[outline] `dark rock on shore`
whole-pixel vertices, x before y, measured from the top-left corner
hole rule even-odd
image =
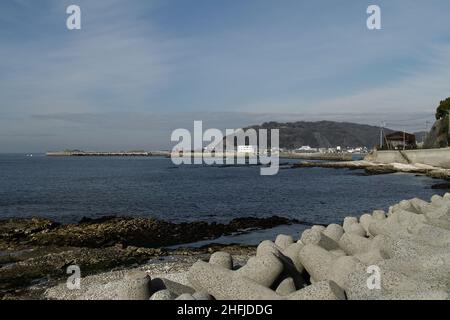
[[[34,234],[51,230],[60,225],[54,222],[47,219],[39,218],[32,218],[30,219],[13,219],[0,221],[0,241],[21,241]]]
[[[450,183],[439,183],[441,184],[436,184],[431,187],[433,189],[439,189],[450,190]]]
[[[131,247],[124,249],[117,247],[111,247],[98,249],[86,248],[66,248],[49,247],[29,249],[25,252],[13,252],[16,261],[0,267],[0,292],[7,292],[13,289],[25,287],[31,284],[47,281],[61,277],[67,277],[66,270],[68,266],[73,265],[82,266],[83,273],[91,273],[100,270],[105,270],[120,266],[126,266],[136,264],[143,263],[151,257],[167,254],[164,250],[158,249],[150,249]]]
[[[50,281],[67,276],[66,268],[71,265],[81,266],[84,275],[109,270],[113,268],[145,263],[150,259],[173,254],[181,255],[206,254],[213,248],[217,249],[222,245],[213,245],[196,249],[165,250],[160,248],[177,244],[189,243],[255,229],[266,229],[285,224],[291,224],[298,221],[280,217],[258,218],[241,218],[235,219],[226,224],[199,222],[177,224],[154,219],[105,217],[98,219],[83,218],[78,224],[62,225],[46,219],[37,218],[29,219],[13,219],[0,221],[0,298],[5,295],[14,296],[29,285]],[[243,249],[236,246],[237,251]]]
[[[365,173],[368,175],[374,175],[391,174],[397,172],[395,169],[387,166],[382,166],[384,167],[369,167],[365,169]]]
[[[201,222],[181,223],[177,224],[161,220],[142,218],[129,218],[107,217],[96,219],[84,219],[78,224],[59,225],[46,219],[17,219],[0,221],[0,240],[7,243],[40,246],[54,245],[59,246],[100,248],[112,246],[116,244],[149,248],[156,248],[217,238],[221,236],[252,229],[266,229],[285,224],[291,224],[297,221],[281,217],[274,216],[266,218],[240,218],[234,219],[227,224]]]

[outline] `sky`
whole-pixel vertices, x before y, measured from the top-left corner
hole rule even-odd
[[[334,120],[378,125],[384,121],[387,127],[414,132],[424,130],[431,125],[438,102],[450,95],[450,1],[446,0],[348,0],[344,1],[258,0],[5,0],[0,2],[0,152],[40,152],[65,149],[102,150],[169,149],[175,144],[170,141],[171,131],[177,128],[192,129],[194,120],[203,120],[205,128],[238,128],[267,121]],[[81,30],[68,30],[66,26],[66,9],[71,3],[81,7]],[[367,6],[373,4],[381,8],[381,30],[367,30]]]

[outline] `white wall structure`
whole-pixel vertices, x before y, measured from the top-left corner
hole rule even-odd
[[[439,149],[427,149],[405,150],[376,151],[372,152],[364,158],[365,160],[370,161],[381,163],[411,163],[409,164],[419,163],[443,168],[450,169],[450,148],[441,148]]]

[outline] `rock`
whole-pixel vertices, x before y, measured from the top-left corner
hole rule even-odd
[[[206,238],[210,239],[217,238],[223,235],[249,228],[266,229],[285,224],[292,224],[292,220],[281,217],[256,218],[250,217],[234,219],[227,224],[209,223],[202,221],[187,223],[175,223],[149,218],[113,217],[109,216],[96,219],[85,218],[77,224],[58,224],[47,220],[19,219],[4,221],[0,221],[0,236],[11,240],[20,239],[38,246],[46,246],[53,245],[57,246],[95,248],[106,248],[117,244],[122,245],[146,248],[157,248],[184,243],[189,243],[202,240]]]
[[[280,275],[283,271],[283,263],[273,254],[267,254],[263,256],[258,256],[250,258],[245,266],[244,266],[235,272],[241,276],[248,278],[263,286],[267,287],[271,287],[274,282]]]
[[[446,229],[435,226],[431,226],[430,224],[419,223],[414,226],[408,228],[408,231],[415,235],[417,240],[430,245],[436,246],[440,246],[444,247],[450,245],[450,232]]]
[[[384,295],[381,300],[415,300],[413,301],[422,300],[448,300],[450,295],[446,292],[442,290],[428,290],[430,291],[414,292],[398,292]]]
[[[329,224],[323,232],[323,234],[335,241],[338,242],[344,233],[344,229],[340,225],[336,224]]]
[[[291,260],[295,267],[298,272],[303,272],[304,268],[300,261],[299,254],[300,250],[302,249],[304,245],[300,243],[293,243],[285,249],[283,250],[282,254]]]
[[[439,218],[427,218],[426,223],[430,225],[445,229],[450,230],[450,216],[445,216],[447,217]]]
[[[240,276],[237,272],[225,269],[218,266],[209,264],[202,261],[198,261],[189,269],[189,280],[192,286],[198,290],[207,292],[218,300],[279,300],[282,298],[272,290],[255,282],[248,278]]]
[[[315,283],[324,280],[334,280],[339,286],[344,286],[347,276],[354,271],[363,267],[363,265],[354,258],[347,256],[337,257],[324,249],[316,245],[307,245],[300,251],[300,257],[303,264],[311,277],[311,282]]]
[[[301,238],[301,242],[306,245],[307,244],[314,244],[319,246],[327,250],[334,250],[339,248],[339,247],[338,243],[321,232],[317,230],[309,229],[304,231]]]
[[[383,299],[381,298],[389,293],[381,287],[380,289],[375,289],[377,288],[370,289],[367,284],[369,279],[371,275],[365,271],[357,270],[349,275],[345,284],[345,291],[348,300],[378,300]]]
[[[281,252],[283,250],[271,241],[267,240],[265,240],[258,245],[256,255],[259,256],[263,256],[267,254],[271,253],[275,255],[279,255]]]
[[[289,295],[288,298],[290,300],[345,300],[346,298],[344,290],[338,286],[335,282],[331,281],[320,281],[307,287],[297,291]]]
[[[433,210],[430,210],[425,213],[425,217],[428,219],[439,219],[444,218],[449,219],[450,215],[450,203],[447,203],[440,206],[434,207]]]
[[[349,233],[358,235],[362,237],[364,237],[366,236],[366,232],[364,228],[358,223],[353,223],[348,226],[346,233]]]
[[[325,226],[319,225],[315,225],[311,227],[311,229],[319,232],[323,232],[326,228]]]
[[[280,234],[282,235],[278,235],[275,241],[275,245],[282,249],[283,250],[287,248],[289,246],[294,243],[293,237],[289,235],[284,235]]]
[[[382,210],[375,210],[374,212],[373,210],[372,217],[376,220],[382,220],[386,219],[386,215],[384,211]]]
[[[209,260],[209,263],[217,265],[227,269],[232,270],[233,268],[233,261],[232,257],[229,253],[225,252],[216,252],[211,255],[211,256]]]
[[[371,290],[368,286],[368,279],[372,275],[362,270],[358,270],[348,276],[345,288],[347,296],[350,300],[381,300],[390,298],[394,298],[398,299],[415,293],[419,293],[436,291],[430,285],[423,282],[408,278],[408,277],[400,273],[380,268],[380,273],[381,285],[380,289],[372,288]]]
[[[85,293],[80,299],[97,300],[149,300],[151,294],[150,287],[150,277],[146,276],[141,277],[135,277],[137,278],[126,277],[120,280],[114,281],[107,283],[103,286],[95,286],[88,289]]]
[[[428,211],[433,209],[432,208],[431,204],[425,201],[418,198],[414,198],[408,201],[411,205],[412,209],[414,209],[415,212],[419,214],[424,214]]]
[[[374,220],[373,216],[369,214],[365,214],[360,217],[360,224],[363,228],[365,230],[366,236],[370,236],[371,235],[369,231],[369,227],[370,225]]]
[[[120,300],[149,300],[151,293],[151,279],[149,276],[145,276],[137,279],[125,279],[125,280],[120,291]]]
[[[165,290],[161,290],[156,292],[151,296],[150,300],[174,300],[177,296],[177,295],[166,289]]]
[[[192,294],[196,291],[194,289],[188,286],[163,278],[156,278],[151,280],[151,288],[152,292],[157,292],[163,290],[168,290],[177,296],[182,295],[180,294],[187,293]]]
[[[276,293],[282,296],[285,296],[290,294],[296,291],[296,287],[293,278],[289,277],[285,279],[277,286]]]
[[[433,290],[432,286],[429,285],[424,282],[417,281],[409,278],[403,274],[380,267],[379,269],[380,283],[380,288],[369,288],[368,283],[371,279],[368,277],[374,277],[377,273],[367,273],[367,270],[361,270],[359,269],[349,275],[347,278],[345,286],[345,290],[349,299],[354,300],[381,300],[385,297],[387,297],[391,294],[396,294],[396,295],[415,292],[420,292]]]
[[[379,264],[383,269],[399,272],[417,281],[426,283],[432,285],[433,289],[449,291],[450,287],[450,253],[439,253],[441,254],[430,253],[430,254],[418,257],[409,257],[395,258],[384,261]]]
[[[426,221],[426,219],[425,215],[421,214],[417,214],[412,212],[403,210],[400,210],[396,212],[396,218],[398,222],[399,223],[403,226],[407,226],[407,227],[422,223]]]
[[[282,262],[283,266],[283,271],[280,278],[284,278],[289,277],[293,278],[296,288],[303,288],[306,284],[306,282],[301,272],[299,272],[299,271],[290,258],[282,254],[277,258]]]
[[[362,263],[366,265],[375,265],[386,259],[388,259],[388,257],[385,253],[378,249],[374,249],[372,250],[367,252],[363,252],[355,255],[353,256]]]
[[[336,257],[331,253],[319,246],[311,244],[308,244],[303,247],[299,254],[300,260],[304,267],[311,277],[315,282],[323,280],[329,280],[329,268],[336,259]]]
[[[394,213],[399,210],[414,211],[417,213],[411,203],[407,200],[404,200],[399,203],[395,205],[390,208],[390,212],[391,214]]]
[[[329,252],[333,254],[333,255],[337,257],[346,256],[347,254],[341,249],[337,249],[335,250],[330,250]]]
[[[410,235],[409,237],[399,237],[394,239],[392,238],[385,238],[384,250],[390,258],[415,258],[433,253],[435,254],[447,252],[446,248],[439,247],[427,244],[423,242],[419,241],[414,237]]]
[[[197,300],[190,294],[187,293],[183,294],[177,297],[175,300]]]
[[[346,217],[344,220],[343,224],[343,228],[345,232],[348,232],[350,226],[356,223],[358,223],[358,219],[355,217]]]
[[[430,200],[431,200],[431,204],[435,206],[441,206],[446,204],[447,203],[444,198],[438,195],[433,195]]]
[[[382,278],[381,284],[383,288],[392,293],[409,292],[416,292],[429,291],[433,290],[433,286],[423,281],[418,281],[404,275],[404,274],[394,271],[388,270],[381,268],[381,280]]]
[[[405,228],[397,222],[395,222],[395,218],[391,217],[387,218],[389,219],[381,220],[376,220],[372,222],[369,226],[369,231],[372,236],[382,235],[389,236],[394,236],[394,237],[407,234],[407,232]]]
[[[194,300],[213,300],[213,297],[209,294],[207,292],[199,291],[191,295],[196,299]]]
[[[368,239],[359,235],[352,233],[345,233],[340,240],[339,243],[340,248],[345,251],[348,255],[353,255],[361,253],[366,252],[369,250],[371,244],[371,240]]]
[[[345,288],[345,285],[350,274],[358,270],[364,270],[366,267],[355,258],[350,256],[344,256],[336,259],[329,267],[327,280],[332,280],[337,283],[340,287]]]

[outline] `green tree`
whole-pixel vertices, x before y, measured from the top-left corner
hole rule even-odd
[[[449,114],[450,110],[450,97],[442,101],[440,101],[440,104],[437,109],[436,114],[436,119],[438,120],[443,118],[447,115]]]

